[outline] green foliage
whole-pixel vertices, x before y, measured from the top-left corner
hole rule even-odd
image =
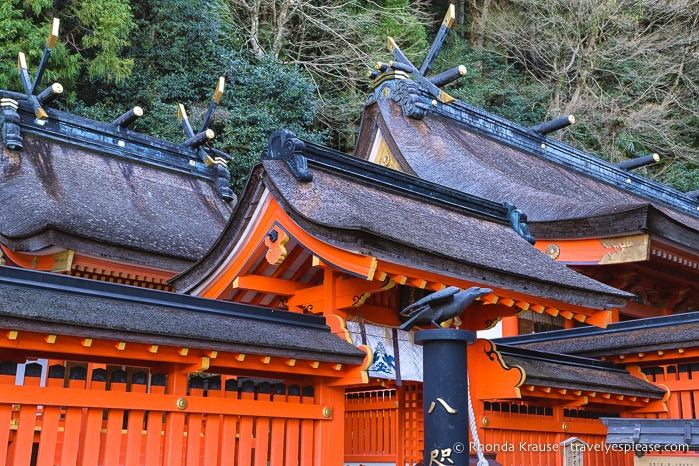
[[[527,81],[524,74],[506,61],[503,57],[487,49],[471,47],[467,40],[457,35],[450,35],[444,44],[432,68],[434,74],[463,64],[467,69],[467,75],[444,88],[452,96],[459,99],[525,126],[530,126],[540,122],[545,118],[548,94],[545,88],[538,84]]]
[[[0,89],[4,89],[23,92],[23,87],[17,71],[17,59],[19,52],[24,52],[26,59],[29,73],[32,78],[42,56],[53,18],[47,13],[53,3],[49,0],[35,0],[22,2],[17,0],[0,0]],[[71,90],[71,85],[77,77],[80,67],[78,56],[71,53],[60,39],[52,52],[50,64],[42,81],[44,85],[57,81],[62,83],[67,90]]]
[[[121,57],[122,49],[128,45],[128,37],[130,32],[135,26],[128,0],[91,0],[74,3],[70,11],[77,22],[76,31],[81,37],[81,42],[84,56],[87,60],[88,78],[93,79],[98,77],[110,81],[122,82],[131,74],[133,66],[133,59]]]
[[[16,0],[0,0],[0,88],[22,91],[22,84],[18,77],[15,63],[19,52],[24,52],[27,59],[28,70],[31,77],[39,64],[54,16],[60,20],[59,40],[53,50],[42,84],[60,82],[66,91],[63,100],[72,101],[84,65],[88,79],[100,79],[121,81],[130,75],[132,63],[130,59],[121,57],[122,48],[127,44],[127,36],[134,26],[127,0],[93,0],[77,2],[55,3],[49,0],[33,0],[21,2]]]
[[[669,185],[682,192],[693,191],[699,189],[699,164],[681,160],[673,163],[664,163],[659,173],[655,178],[660,182]]]
[[[219,121],[217,132],[221,131],[222,139],[216,145],[233,156],[231,167],[233,190],[241,188],[246,178],[249,167],[258,159],[260,154],[267,144],[269,135],[277,129],[285,128],[294,132],[299,138],[319,143],[326,143],[326,133],[313,129],[318,102],[316,89],[311,80],[295,66],[280,64],[268,57],[257,62],[247,63],[237,69],[235,85],[230,95],[227,95],[221,110],[223,117]]]
[[[322,142],[324,134],[313,129],[317,108],[317,91],[309,77],[293,65],[283,65],[268,57],[256,58],[235,52],[240,46],[240,39],[234,31],[222,2],[210,2],[205,10],[197,0],[137,0],[132,3],[135,14],[134,20],[138,27],[132,33],[125,57],[134,61],[136,73],[118,83],[95,79],[79,93],[79,98],[70,110],[101,121],[110,121],[136,104],[145,109],[145,115],[134,123],[132,129],[175,142],[184,141],[185,136],[177,118],[178,103],[184,105],[193,129],[197,132],[220,75],[226,77],[225,91],[210,126],[216,133],[215,146],[233,156],[231,167],[233,189],[240,190],[250,167],[258,158],[272,132],[283,127],[293,131],[301,138]]]
[[[379,21],[373,32],[380,38],[392,37],[398,41],[407,52],[421,52],[428,46],[427,39],[427,31],[424,22],[417,16],[410,12],[410,0],[383,0],[380,4],[383,9],[379,10]]]

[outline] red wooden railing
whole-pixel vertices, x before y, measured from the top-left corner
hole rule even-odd
[[[397,441],[396,434],[398,430],[398,401],[395,390],[384,389],[348,393],[345,398],[345,462],[366,462],[370,461],[387,462],[396,462]]]
[[[618,415],[577,408],[563,408],[559,406],[535,406],[522,402],[475,402],[480,441],[485,453],[496,453],[495,460],[505,466],[537,465],[542,466],[562,466],[564,452],[561,443],[574,437],[588,444],[582,454],[585,466],[633,466],[633,454],[605,449],[606,429],[598,417]],[[423,441],[423,408],[421,383],[404,383],[402,387],[351,392],[346,395],[345,463],[385,463],[414,465],[422,459]]]
[[[423,439],[422,389],[421,384],[409,382],[392,389],[378,389],[348,392],[345,397],[345,463],[362,463],[369,462],[413,465],[422,459]]]
[[[0,425],[10,427],[0,430],[0,464],[23,466],[36,465],[156,465],[319,466],[314,455],[314,427],[329,417],[326,408],[315,403],[313,388],[229,377],[190,377],[186,395],[167,394],[166,376],[141,370],[107,372],[104,368],[80,365],[67,370],[63,365],[52,365],[43,385],[40,378],[47,373],[29,366],[22,387],[17,386],[12,363],[0,363]]]

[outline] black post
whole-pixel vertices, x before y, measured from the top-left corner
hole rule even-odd
[[[660,158],[658,154],[651,154],[653,155],[644,156],[628,160],[615,164],[616,167],[626,170],[629,170],[639,168],[659,162]]]
[[[530,128],[532,130],[540,134],[545,135],[571,125],[575,123],[575,119],[573,115],[566,115],[553,120],[536,125]]]
[[[417,331],[414,336],[414,341],[423,346],[424,453],[424,466],[433,465],[466,466],[470,464],[468,395],[467,362],[467,346],[475,342],[476,336],[473,331],[441,328]]]

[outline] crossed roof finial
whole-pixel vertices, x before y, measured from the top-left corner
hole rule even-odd
[[[19,53],[17,62],[19,75],[23,85],[26,99],[31,105],[35,115],[41,121],[48,119],[48,114],[41,105],[48,103],[59,94],[63,92],[63,88],[59,83],[55,83],[39,94],[35,95],[37,89],[40,84],[50,56],[58,37],[59,27],[60,23],[58,18],[54,18],[51,30],[49,34],[37,72],[33,81],[31,79],[28,72],[25,56],[22,52]]]
[[[376,71],[369,73],[370,77],[376,78],[383,73],[391,71],[399,71],[410,74],[413,80],[439,101],[446,104],[454,101],[455,99],[439,88],[467,74],[463,64],[427,79],[427,74],[455,21],[455,6],[451,4],[427,55],[419,69],[411,62],[396,43],[392,37],[388,37],[387,46],[395,60],[387,63],[377,62]]]

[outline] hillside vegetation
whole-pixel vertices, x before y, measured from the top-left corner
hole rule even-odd
[[[17,52],[26,53],[30,74],[37,67],[53,16],[61,19],[60,38],[43,83],[60,82],[67,91],[57,104],[65,110],[108,122],[136,104],[147,110],[134,129],[178,142],[184,138],[177,122],[177,103],[184,104],[195,123],[204,114],[219,76],[226,76],[226,92],[212,125],[217,135],[215,145],[231,154],[234,188],[239,188],[273,130],[286,126],[303,138],[351,152],[369,82],[365,74],[377,60],[389,60],[385,39],[390,35],[417,64],[421,62],[449,5],[448,1],[368,0],[325,1],[315,0],[85,0],[78,2],[42,0],[0,0],[0,89],[22,90],[16,68]],[[578,123],[554,136],[612,162],[658,152],[663,160],[642,174],[683,191],[699,189],[699,2],[687,0],[457,0],[457,22],[432,69],[434,73],[463,63],[469,76],[449,86],[448,93],[526,126],[566,114],[574,114]]]

